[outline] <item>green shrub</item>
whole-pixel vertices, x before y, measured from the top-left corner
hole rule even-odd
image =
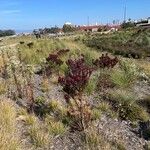
[[[97,89],[98,77],[98,73],[96,73],[92,75],[87,85],[86,84],[85,92],[89,95],[93,94],[96,90]]]
[[[36,125],[32,126],[29,130],[28,133],[34,146],[37,148],[37,147],[44,148],[50,143],[50,138],[48,133],[47,133],[41,128]]]
[[[90,128],[85,131],[85,134],[83,140],[85,141],[82,141],[86,144],[85,145],[83,149],[94,150],[110,150],[112,149],[112,145],[102,136],[101,135],[95,127],[91,126]]]
[[[121,61],[120,65],[120,69],[114,71],[111,75],[111,79],[114,84],[119,87],[124,88],[128,87],[137,79],[138,75],[138,69],[135,65],[135,64],[130,61]]]
[[[133,93],[128,92],[130,91],[117,90],[110,93],[110,98],[112,101],[113,105],[117,111],[120,118],[124,120],[136,121],[139,120],[148,120],[149,118],[149,117],[146,111],[136,103],[136,99]]]
[[[92,111],[92,119],[95,120],[100,119],[101,113],[101,111],[97,109],[94,108]]]
[[[59,135],[63,135],[66,131],[67,129],[62,122],[58,121],[55,121],[52,117],[48,116],[45,118],[45,125],[48,130],[49,134],[50,134],[54,136]]]

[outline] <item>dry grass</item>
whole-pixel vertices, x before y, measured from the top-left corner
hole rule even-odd
[[[86,129],[85,136],[86,136],[85,139],[85,149],[90,150],[112,150],[113,148],[111,144],[107,141],[98,133],[96,128],[94,127],[90,127],[87,131]]]
[[[3,81],[1,81],[0,84],[0,95],[5,93],[6,91],[6,83]]]
[[[47,128],[45,126],[44,122],[40,121],[34,114],[28,114],[26,110],[24,109],[20,109],[19,112],[19,118],[25,122],[25,124],[27,135],[25,136],[29,136],[25,138],[28,138],[29,137],[31,145],[33,145],[34,150],[35,149],[39,148],[46,149],[50,146],[51,142],[51,135],[47,132]]]
[[[49,134],[55,136],[59,135],[63,135],[67,130],[67,129],[62,122],[58,121],[55,121],[52,117],[48,116],[45,118],[45,126],[48,130]]]
[[[66,126],[68,120],[67,115],[67,108],[58,101],[52,100],[48,105],[50,110],[50,114],[44,118],[40,119],[34,114],[30,114],[24,109],[19,110],[19,115],[20,119],[24,122],[25,128],[22,129],[27,131],[27,138],[29,137],[31,143],[35,149],[39,148],[44,149],[49,149],[53,139],[57,136],[63,136],[68,129]],[[41,60],[47,57],[50,52],[55,53],[55,49],[69,48],[70,52],[64,56],[62,56],[62,60],[65,62],[68,58],[73,57],[77,58],[80,54],[84,54],[86,59],[86,63],[90,65],[92,64],[92,59],[97,59],[100,55],[100,53],[93,49],[87,47],[80,42],[76,42],[72,39],[44,39],[36,40],[32,37],[23,37],[19,38],[14,38],[4,42],[8,44],[18,43],[21,41],[25,41],[25,44],[20,44],[19,46],[23,60],[26,64],[32,64],[36,65],[41,64]],[[1,101],[0,104],[0,150],[14,150],[21,149],[21,145],[19,136],[17,130],[16,111],[14,107],[11,102],[5,101]],[[139,107],[136,103],[136,99],[134,95],[128,91],[116,90],[110,93],[112,100],[119,107],[117,112],[123,109],[124,113],[119,116],[126,114],[126,119],[135,120],[140,118],[144,120],[148,118],[146,113],[143,108]],[[107,142],[97,130],[93,127],[86,131],[86,136],[85,149],[96,150],[111,150],[113,146],[112,146],[111,142]],[[128,69],[126,73],[122,68],[116,68],[113,73],[111,77],[112,81],[120,88],[128,87],[132,81],[137,79],[132,72],[134,70],[127,67]],[[97,107],[92,110],[92,117],[94,121],[101,118],[101,114],[110,114],[110,116],[116,115],[112,110],[112,106],[106,102],[101,102]],[[57,76],[54,76],[49,79],[43,79],[41,86],[41,90],[44,92],[49,92],[51,88],[51,84],[57,84]],[[97,80],[97,76],[94,76],[90,81],[85,92],[90,95],[95,92]],[[147,73],[150,75],[150,64],[144,60],[141,64],[140,60],[137,64]],[[59,68],[60,74],[65,74],[67,71],[67,66],[65,63]],[[0,86],[0,94],[3,94],[5,91],[5,84],[1,83]],[[33,48],[26,47],[28,42],[34,42]],[[127,108],[135,111],[129,114]],[[2,65],[2,59],[0,56],[0,68]]]
[[[48,78],[43,78],[43,79],[41,83],[41,90],[44,92],[48,92],[50,90],[50,86]]]
[[[1,99],[0,104],[0,149],[3,150],[17,150],[21,149],[21,145],[19,137],[19,134],[17,132],[17,126],[16,115],[16,111],[12,103],[8,102],[7,100],[3,100],[3,102]]]
[[[36,148],[39,147],[43,149],[47,148],[48,147],[49,147],[51,141],[50,136],[46,131],[44,128],[42,128],[41,124],[35,124],[29,128],[28,133],[31,139],[31,141],[35,148],[36,146]]]

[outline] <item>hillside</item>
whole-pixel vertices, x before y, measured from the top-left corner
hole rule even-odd
[[[122,31],[110,34],[78,34],[75,36],[56,38],[51,38],[45,37],[38,39],[32,36],[21,36],[10,38],[5,38],[0,43],[0,140],[0,150],[7,150],[75,150],[80,149],[87,150],[150,150],[150,63],[149,59],[150,53],[150,30],[132,30]]]

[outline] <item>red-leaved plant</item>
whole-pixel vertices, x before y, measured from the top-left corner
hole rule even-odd
[[[81,131],[85,130],[86,127],[88,127],[88,125],[91,119],[91,111],[90,106],[87,102],[87,101],[83,99],[82,94],[83,96],[83,92],[87,84],[92,73],[93,69],[85,64],[84,56],[82,54],[81,58],[73,60],[71,59],[69,59],[66,63],[68,67],[68,73],[63,77],[59,77],[58,81],[61,85],[63,87],[63,91],[66,93],[65,96],[66,101],[68,105],[68,115],[71,119],[72,120],[71,125],[71,130],[76,130]]]
[[[93,60],[93,64],[97,67],[100,68],[104,68],[102,69],[107,68],[113,68],[119,61],[117,57],[113,58],[109,57],[108,54],[107,52],[105,55],[103,53],[101,57],[98,58],[100,59]]]

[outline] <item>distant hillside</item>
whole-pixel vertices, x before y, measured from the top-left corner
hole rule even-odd
[[[83,41],[87,46],[96,48],[101,51],[107,51],[117,55],[121,55],[125,57],[130,57],[130,56],[134,58],[139,58],[147,56],[150,56],[150,30],[148,29],[131,29],[129,30],[121,31],[110,34],[105,35],[103,34],[98,34],[90,35],[83,40]]]

